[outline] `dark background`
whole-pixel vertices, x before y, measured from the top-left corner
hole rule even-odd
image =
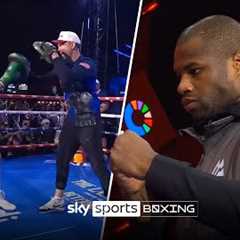
[[[240,21],[240,14],[239,2],[231,0],[218,1],[214,0],[210,1],[184,1],[160,0],[160,6],[155,12],[151,13],[151,35],[150,39],[151,53],[151,65],[150,63],[151,82],[171,122],[175,128],[185,127],[191,123],[190,117],[186,114],[181,106],[176,90],[177,84],[177,80],[173,70],[173,57],[175,45],[177,38],[184,28],[207,16],[218,14],[222,14],[230,16]]]
[[[32,70],[29,80],[32,93],[39,94],[47,94],[50,85],[56,83],[56,79],[52,78],[43,78],[40,80],[36,76],[45,74],[52,66],[39,59],[38,53],[32,48],[32,43],[37,40],[49,41],[57,38],[60,30],[69,30],[74,31],[80,35],[83,22],[85,20],[85,25],[83,39],[83,54],[96,58],[96,48],[95,44],[96,38],[96,33],[93,22],[90,22],[90,30],[87,29],[87,18],[89,17],[93,20],[97,10],[100,9],[100,15],[102,31],[100,33],[99,52],[100,56],[96,59],[98,66],[98,77],[103,85],[106,86],[112,77],[119,76],[126,76],[127,72],[129,59],[119,57],[120,65],[120,70],[117,69],[116,59],[116,55],[113,51],[116,47],[116,41],[115,32],[116,28],[114,15],[115,5],[116,7],[118,40],[119,44],[119,48],[123,47],[127,44],[132,44],[139,2],[139,0],[124,1],[118,0],[27,0],[2,0],[0,3],[0,62],[0,77],[3,73],[8,65],[7,57],[9,53],[14,52],[21,53],[30,60],[31,64]]]

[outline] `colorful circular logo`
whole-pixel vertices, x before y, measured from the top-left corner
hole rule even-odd
[[[129,102],[125,108],[124,119],[127,128],[132,131],[141,136],[143,136],[149,133],[153,125],[153,121],[151,113],[149,108],[148,105],[143,102],[139,100],[131,100],[133,101]]]

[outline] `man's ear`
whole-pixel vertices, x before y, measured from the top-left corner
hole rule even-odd
[[[76,45],[76,43],[75,42],[71,42],[71,48],[74,49],[75,49]]]
[[[232,59],[233,59],[233,68],[237,71],[235,72],[240,73],[240,50],[238,50],[234,55]]]

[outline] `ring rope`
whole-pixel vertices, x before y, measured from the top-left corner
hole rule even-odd
[[[64,111],[35,111],[19,110],[0,110],[0,114],[43,114],[41,115],[47,114],[48,116],[48,114],[65,115],[68,113]],[[109,114],[101,113],[101,117],[106,118],[121,118],[121,115],[115,114]]]
[[[0,145],[0,150],[18,150],[22,149],[33,150],[37,148],[46,148],[48,147],[53,148],[57,147],[57,144],[53,143],[46,143],[44,144],[30,144],[14,145]],[[110,153],[110,150],[106,148],[101,149],[106,153]],[[80,152],[82,151],[77,151]]]
[[[64,101],[64,98],[61,96],[49,96],[33,95],[15,94],[0,94],[0,99],[14,99],[19,100],[17,99],[27,100],[32,99],[36,100],[55,101]],[[123,97],[113,97],[107,96],[109,97],[97,97],[102,101],[112,101],[110,102],[119,101],[123,101]]]
[[[0,128],[0,132],[2,132],[9,131],[11,134],[11,130],[13,133],[17,131],[22,131],[35,130],[39,129],[42,127],[37,127],[33,128],[29,127],[27,128],[23,128],[19,127],[21,128]],[[117,133],[109,131],[102,131],[102,133],[104,133],[106,135],[116,135],[117,137]],[[55,127],[50,127],[49,129],[61,130],[63,128]]]

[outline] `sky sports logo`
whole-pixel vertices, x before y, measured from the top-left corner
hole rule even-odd
[[[94,217],[150,217],[198,217],[198,201],[94,201],[91,203],[83,204],[76,202],[67,206],[67,212],[71,214],[81,214],[85,217],[91,210],[93,218]]]

